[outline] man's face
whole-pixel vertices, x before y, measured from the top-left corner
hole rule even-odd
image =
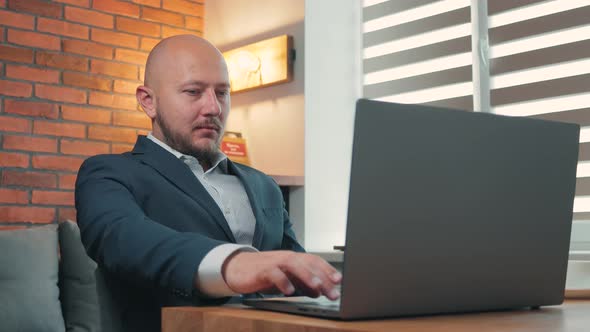
[[[174,59],[170,59],[170,69],[162,73],[158,86],[154,88],[156,99],[156,116],[154,120],[154,134],[161,133],[167,144],[182,153],[195,156],[200,160],[210,161],[217,152],[223,133],[230,107],[229,80],[226,66],[221,56],[213,52],[204,52],[198,55],[186,50],[181,50],[175,53]]]

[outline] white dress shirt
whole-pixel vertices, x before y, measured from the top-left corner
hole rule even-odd
[[[227,156],[219,152],[211,168],[205,171],[195,157],[182,154],[156,138],[151,133],[146,137],[151,140],[184,162],[218,205],[224,216],[238,244],[229,243],[218,246],[211,250],[202,260],[197,272],[197,286],[199,291],[211,297],[221,297],[238,295],[229,288],[222,275],[221,271],[224,261],[237,250],[256,252],[255,248],[251,246],[256,222],[250,202],[244,187],[239,178],[228,173]]]

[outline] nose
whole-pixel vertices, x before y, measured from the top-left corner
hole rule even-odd
[[[215,90],[211,88],[207,88],[203,97],[204,99],[204,104],[202,110],[204,115],[213,116],[219,116],[221,113],[221,106],[217,98]]]

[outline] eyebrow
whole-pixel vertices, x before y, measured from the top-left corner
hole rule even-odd
[[[195,85],[204,86],[209,85],[209,84],[203,81],[193,80],[189,81],[188,81],[181,84],[181,86]],[[230,88],[230,84],[228,83],[217,83],[213,85],[217,88]]]

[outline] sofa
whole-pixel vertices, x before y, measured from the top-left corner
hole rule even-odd
[[[80,239],[80,232],[76,223],[71,221],[66,221],[61,223],[22,229],[0,231],[0,332],[15,332],[83,332],[121,332],[119,312],[106,286],[100,270],[95,262],[87,256]]]

